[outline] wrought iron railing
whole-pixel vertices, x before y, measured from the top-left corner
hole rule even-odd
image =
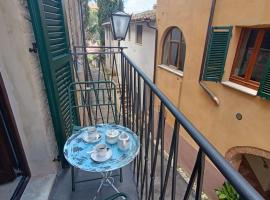
[[[137,65],[132,62],[124,52],[122,48],[112,52],[112,48],[99,48],[99,52],[95,52],[98,58],[98,62],[102,62],[104,67],[106,63],[106,58],[99,59],[104,55],[118,55],[114,64],[109,66],[112,70],[111,75],[115,74],[113,70],[120,72],[116,79],[119,81],[118,85],[120,89],[120,109],[121,123],[129,128],[139,135],[141,146],[140,152],[133,164],[134,177],[137,184],[137,188],[140,199],[152,200],[155,199],[178,199],[177,192],[177,170],[179,166],[179,142],[180,136],[185,131],[198,146],[198,151],[193,169],[182,199],[189,199],[191,194],[195,196],[195,199],[201,199],[203,185],[206,180],[204,180],[205,163],[207,158],[211,161],[216,168],[224,177],[227,181],[231,183],[242,199],[257,200],[263,199],[253,187],[233,168],[207,139],[203,135],[172,103],[156,86]],[[103,73],[100,67],[101,63],[94,66],[86,65],[85,69],[89,70],[98,69],[98,73]],[[74,59],[83,54],[85,60],[90,53],[85,51],[80,53],[75,52]],[[174,126],[170,134],[167,134],[167,123],[173,122]],[[169,149],[166,149],[165,142],[169,142]],[[196,186],[193,192],[194,185]],[[168,154],[166,157],[166,150]],[[98,75],[99,78],[103,77]]]

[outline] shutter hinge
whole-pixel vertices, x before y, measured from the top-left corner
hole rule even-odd
[[[32,52],[37,53],[37,46],[36,42],[33,42],[32,44],[32,48],[29,48],[29,52]]]

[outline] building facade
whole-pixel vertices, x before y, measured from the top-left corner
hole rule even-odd
[[[140,66],[150,79],[153,80],[154,72],[154,68],[155,46],[155,36],[156,32],[155,28],[156,24],[156,10],[146,11],[141,13],[135,14],[132,17],[130,27],[127,33],[125,41],[121,41],[121,47],[128,47],[124,51],[130,58],[130,59],[135,61],[138,66]],[[113,40],[113,36],[111,30],[110,23],[104,23],[105,35],[105,46],[118,46],[117,41]]]
[[[156,84],[170,99],[223,155],[264,197],[269,199],[270,184],[269,179],[270,167],[270,150],[269,135],[270,129],[268,122],[270,115],[269,87],[270,29],[270,18],[267,11],[270,7],[270,2],[266,0],[254,1],[256,0],[246,1],[218,0],[214,7],[211,28],[208,33],[209,17],[211,20],[211,13],[212,1],[184,0],[178,1],[172,0],[168,1],[158,0],[157,5],[158,48],[157,65],[155,69]],[[194,159],[185,152],[192,152],[195,157],[198,148],[186,133],[180,144],[180,153],[182,157],[179,165],[190,174]],[[205,192],[211,197],[215,196],[214,189],[220,186],[224,181],[208,161],[205,172],[208,182],[204,187]],[[166,125],[173,128],[173,120]]]

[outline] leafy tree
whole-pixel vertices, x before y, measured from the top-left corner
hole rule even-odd
[[[105,38],[104,29],[102,26],[103,23],[107,21],[109,21],[111,14],[112,13],[116,11],[123,11],[124,7],[124,5],[123,0],[95,0],[97,4],[98,8],[98,30],[100,38],[100,43],[101,45],[105,45]]]
[[[95,42],[99,40],[98,25],[98,21],[97,10],[93,9],[90,9],[88,14],[88,18],[87,29],[86,31],[89,37],[89,39]]]

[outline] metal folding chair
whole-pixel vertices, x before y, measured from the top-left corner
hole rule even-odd
[[[77,131],[85,127],[102,123],[111,123],[118,124],[119,115],[117,109],[116,87],[113,81],[90,81],[88,82],[75,82],[70,85],[69,90],[69,103],[71,123],[70,128],[70,135],[74,134]],[[94,180],[98,179],[83,180],[79,181],[75,181],[74,168],[75,167],[71,166],[72,191],[75,191],[75,184],[77,183]],[[122,169],[120,169],[120,182],[122,182]]]

